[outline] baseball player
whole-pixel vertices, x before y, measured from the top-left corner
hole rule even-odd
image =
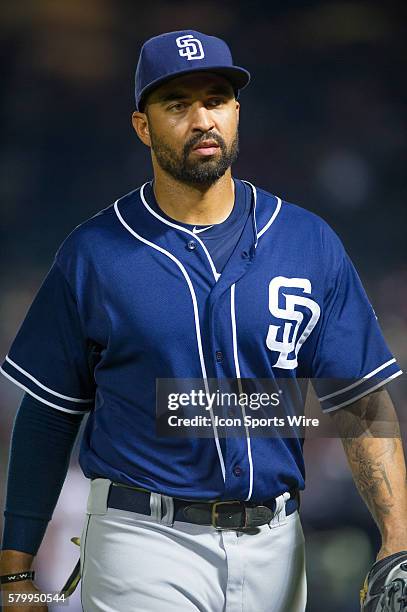
[[[32,565],[65,478],[71,450],[83,416],[88,416],[81,444],[80,465],[91,486],[81,541],[81,600],[85,612],[117,611],[304,612],[306,602],[304,540],[299,513],[299,493],[304,487],[303,439],[298,436],[253,436],[245,424],[243,436],[225,435],[211,414],[211,436],[166,436],[156,434],[157,381],[162,379],[235,380],[245,379],[295,382],[301,378],[315,379],[322,410],[333,415],[344,443],[353,477],[382,534],[382,545],[377,558],[382,579],[378,594],[367,585],[362,598],[372,606],[391,591],[407,557],[405,462],[394,410],[385,385],[402,373],[383,338],[375,316],[355,270],[336,234],[321,218],[232,175],[230,169],[238,154],[239,92],[249,83],[249,72],[234,65],[228,46],[220,39],[190,30],[166,33],[148,40],[141,50],[136,75],[136,110],[131,118],[138,137],[150,149],[154,177],[74,229],[64,241],[2,365],[3,374],[26,391],[16,418],[11,449],[0,577],[6,596],[11,592],[37,593]],[[392,436],[375,437],[374,425],[377,412],[395,424]],[[227,414],[241,416],[247,409],[236,403]]]

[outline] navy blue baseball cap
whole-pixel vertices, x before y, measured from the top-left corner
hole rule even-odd
[[[234,65],[229,47],[222,39],[192,30],[184,30],[165,33],[147,40],[142,47],[136,71],[135,86],[136,110],[141,110],[146,95],[167,80],[185,74],[198,71],[205,71],[219,74],[229,80],[236,92],[242,89],[250,82],[250,73],[243,68]]]

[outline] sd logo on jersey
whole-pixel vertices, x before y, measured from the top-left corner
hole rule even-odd
[[[274,367],[285,369],[295,369],[298,364],[298,353],[302,345],[308,337],[320,318],[320,307],[315,301],[307,297],[288,293],[286,289],[290,287],[301,289],[306,294],[311,293],[311,282],[304,278],[289,278],[281,276],[271,279],[269,286],[269,311],[275,317],[286,321],[280,326],[270,324],[266,340],[266,345],[271,351],[280,353]],[[301,335],[298,337],[300,327],[304,320],[304,314],[294,308],[297,306],[305,306],[310,312],[310,317]],[[279,308],[279,299],[281,292],[285,299],[285,308]],[[282,340],[277,340],[277,334],[283,326]]]

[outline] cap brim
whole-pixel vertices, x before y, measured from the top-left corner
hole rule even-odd
[[[223,76],[230,82],[234,89],[242,90],[244,88],[249,84],[251,76],[249,72],[243,68],[236,66],[224,67],[226,66],[212,66],[200,68],[187,69],[166,75],[152,82],[141,91],[137,106],[139,110],[145,100],[146,96],[158,87],[166,82],[183,75],[198,72],[209,72]]]

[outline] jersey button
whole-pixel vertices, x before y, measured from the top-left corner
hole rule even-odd
[[[242,468],[240,466],[236,466],[233,470],[233,473],[236,477],[240,477],[242,473]]]
[[[194,240],[190,240],[189,242],[188,240],[187,246],[188,250],[192,251],[196,249],[197,245],[197,244]]]
[[[220,363],[223,361],[223,354],[222,352],[218,350],[215,354],[216,360],[219,364]]]

